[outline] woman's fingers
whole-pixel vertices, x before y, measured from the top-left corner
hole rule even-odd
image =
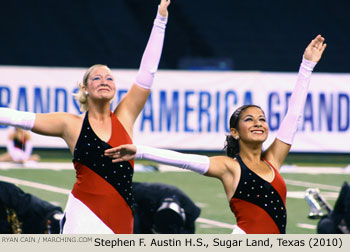
[[[106,152],[104,152],[106,156],[111,156],[117,153],[120,154],[121,148],[122,147],[113,147],[115,148],[111,148],[104,151]]]

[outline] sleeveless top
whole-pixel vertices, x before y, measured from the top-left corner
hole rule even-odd
[[[15,137],[13,140],[14,146],[16,148],[22,150],[24,150],[26,140],[25,142],[25,139],[21,140],[20,140]]]
[[[102,141],[93,131],[88,120],[88,112],[86,112],[82,127],[81,132],[74,150],[73,163],[76,170],[76,176],[77,180],[73,187],[72,194],[84,204],[115,233],[131,234],[133,231],[133,213],[132,208],[133,204],[132,185],[133,169],[134,161],[126,162],[112,163],[112,159],[104,155],[104,151],[112,147],[116,147],[122,144],[131,144],[132,141],[127,132],[114,114],[111,111],[112,129],[111,137],[108,142]]]
[[[230,202],[230,207],[236,218],[238,226],[248,234],[284,234],[286,231],[286,226],[287,216],[285,204],[286,202],[286,194],[287,192],[285,183],[282,177],[274,167],[265,160],[264,160],[273,170],[275,175],[273,181],[269,182],[263,179],[245,165],[239,155],[236,156],[238,162],[239,162],[241,169],[241,175],[239,183],[235,192]]]

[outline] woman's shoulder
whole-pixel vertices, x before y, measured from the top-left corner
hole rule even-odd
[[[86,114],[82,114],[78,115],[70,113],[64,112],[54,112],[56,113],[52,113],[52,116],[57,118],[58,119],[70,120],[75,121],[82,121],[84,119],[85,115]]]
[[[81,125],[83,123],[85,116],[85,114],[76,115],[74,114],[67,113],[65,116],[65,120],[67,125],[70,126],[77,127],[77,125]]]
[[[240,171],[240,167],[238,162],[236,158],[234,158],[226,156],[215,156],[210,159],[211,161],[209,172],[208,176],[215,177],[219,179],[223,182],[225,188],[229,191],[233,188],[233,185],[237,182],[235,182],[237,178],[239,178]]]
[[[239,163],[237,159],[238,158],[234,158],[227,156],[222,155],[220,156],[214,156],[210,158],[213,160],[215,160],[215,162],[219,162],[225,165],[225,167],[229,168],[230,169],[235,169],[240,167]]]
[[[10,140],[14,140],[16,136],[16,134],[17,133],[14,132],[10,133],[8,137]]]
[[[53,112],[55,113],[50,113],[48,119],[49,117],[50,121],[56,122],[61,124],[61,126],[66,127],[66,129],[70,130],[78,125],[82,124],[85,114],[78,115],[70,113],[64,112]]]

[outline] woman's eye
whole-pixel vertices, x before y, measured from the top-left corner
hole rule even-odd
[[[266,122],[266,119],[265,118],[261,118],[260,121]]]
[[[252,121],[252,118],[247,118],[243,121]]]
[[[94,77],[92,80],[94,81],[99,80],[100,80],[100,77]]]
[[[106,79],[109,81],[113,81],[113,78],[109,77]]]

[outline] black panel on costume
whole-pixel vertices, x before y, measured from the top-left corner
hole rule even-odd
[[[278,192],[271,185],[271,184],[260,177],[255,173],[248,168],[243,162],[239,155],[237,155],[237,159],[240,165],[241,169],[241,177],[237,188],[233,197],[239,199],[252,203],[260,207],[266,211],[279,228],[281,234],[286,234],[286,224],[287,218],[286,209],[283,201]]]
[[[103,141],[95,134],[90,125],[88,119],[88,112],[86,112],[81,132],[74,150],[73,161],[83,164],[95,172],[115,188],[124,199],[132,210],[133,204],[132,186],[133,168],[129,162],[124,162],[112,163],[112,159],[104,155],[104,151],[107,149],[112,148],[109,144]]]
[[[24,150],[24,146],[25,146],[24,142],[19,140],[16,138],[14,138],[13,143],[14,141],[14,146],[17,148]]]

